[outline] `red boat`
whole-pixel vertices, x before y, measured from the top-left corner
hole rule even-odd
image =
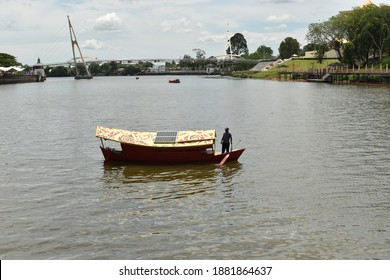
[[[180,79],[169,79],[169,83],[180,83]]]
[[[118,161],[151,164],[173,164],[196,163],[206,162],[223,164],[226,161],[237,161],[240,156],[244,152],[245,148],[233,150],[229,153],[218,153],[216,150],[216,130],[175,131],[171,132],[167,131],[159,132],[143,132],[123,130],[122,129],[108,128],[97,126],[96,133],[96,137],[101,139],[101,148],[105,161]],[[106,146],[104,145],[103,140],[108,140],[120,143],[120,149]]]

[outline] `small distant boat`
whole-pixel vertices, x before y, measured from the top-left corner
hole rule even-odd
[[[180,79],[169,79],[169,83],[180,83]]]
[[[174,164],[199,163],[218,163],[222,164],[226,161],[237,161],[246,148],[233,150],[229,153],[220,153],[216,152],[216,130],[171,131],[153,132],[143,132],[133,131],[97,126],[96,131],[96,137],[101,139],[101,143],[100,147],[104,157],[105,161],[119,161],[132,163],[155,164],[161,164],[165,165]],[[117,149],[105,146],[102,140],[108,140],[120,143],[121,149]]]

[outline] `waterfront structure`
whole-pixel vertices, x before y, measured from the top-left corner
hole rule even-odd
[[[32,71],[31,71],[27,74],[17,73],[26,70],[22,67],[16,66],[4,67],[0,67],[0,84],[10,84],[21,83],[38,82],[42,82],[46,80],[46,75],[44,69],[45,65],[41,63],[40,58],[38,58],[37,62],[33,67]]]
[[[36,76],[39,81],[43,81],[46,80],[46,76],[44,68],[44,64],[42,64],[40,58],[38,58],[37,61],[37,63],[33,65],[33,72],[32,74]]]

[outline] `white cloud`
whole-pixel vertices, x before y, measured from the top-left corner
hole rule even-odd
[[[287,28],[287,24],[281,24],[276,28],[281,29],[286,29]]]
[[[85,42],[81,44],[81,48],[96,50],[104,49],[105,48],[105,44],[102,42],[100,42],[95,39],[89,39],[91,40],[86,40]]]
[[[264,27],[264,30],[268,32],[278,30],[287,29],[288,27],[288,25],[283,23],[278,25],[268,26]]]
[[[118,30],[122,29],[122,22],[115,12],[111,13],[109,13],[96,19],[95,23],[93,28],[96,30]]]
[[[213,34],[210,32],[206,31],[202,31],[198,39],[199,41],[204,42],[210,41],[217,42],[226,42],[226,35],[217,34]]]
[[[182,17],[175,20],[164,20],[160,25],[162,29],[163,32],[168,32],[183,33],[190,32],[192,31],[191,24],[189,20],[183,17]]]
[[[283,15],[271,15],[266,18],[267,21],[273,21],[275,22],[286,21],[294,19],[294,17],[290,15],[286,14],[281,14]]]

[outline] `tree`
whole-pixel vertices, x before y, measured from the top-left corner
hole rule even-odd
[[[379,59],[382,59],[383,50],[385,49],[385,44],[390,36],[390,18],[390,12],[389,7],[383,6],[383,8],[378,7],[374,5],[369,5],[364,8],[365,16],[361,18],[359,26],[360,32],[367,34],[371,41],[374,47],[378,51]]]
[[[242,34],[240,33],[236,33],[229,39],[231,47],[231,53],[229,46],[226,51],[227,54],[234,54],[238,55],[245,54],[247,55],[249,53],[246,40]]]
[[[356,8],[351,11],[341,12],[337,15],[332,17],[326,21],[319,23],[310,24],[306,39],[311,43],[322,45],[325,44],[337,52],[339,60],[349,63],[358,63],[361,65],[366,65],[371,57],[375,58],[378,54],[380,60],[385,52],[390,50],[390,6],[383,4],[379,6],[373,4],[369,4],[362,7]],[[348,54],[347,58],[343,57]]]
[[[272,58],[273,52],[273,50],[271,48],[264,45],[262,45],[257,48],[256,52],[260,57],[264,59],[267,58]]]
[[[168,60],[165,64],[166,69],[173,69],[177,67],[175,60],[172,60],[172,62],[168,62]]]
[[[89,70],[91,74],[95,76],[99,74],[100,68],[99,64],[95,62],[91,63],[89,66]]]
[[[355,47],[353,43],[345,43],[344,48],[344,53],[342,62],[346,64],[350,67],[352,67],[355,65],[356,61],[355,62],[355,57],[354,53]]]
[[[111,71],[111,67],[109,63],[105,63],[101,65],[100,64],[100,68],[99,70],[100,74],[107,76],[110,75]]]
[[[255,52],[247,55],[243,55],[244,58],[247,59],[255,60],[268,59],[272,59],[273,57],[273,52],[272,48],[268,47],[264,45],[260,45]]]
[[[153,63],[149,61],[139,61],[138,64],[142,70],[147,70],[145,69],[151,68],[153,67]]]
[[[53,77],[64,77],[68,76],[68,68],[63,66],[58,66],[53,68],[52,68],[48,74],[48,76]]]
[[[206,55],[206,52],[200,49],[196,48],[192,50],[196,53],[196,58],[197,60],[204,59],[205,59]]]
[[[312,43],[310,43],[306,45],[302,48],[302,52],[304,53],[310,51],[315,51],[316,49],[316,44]]]
[[[193,67],[194,63],[194,59],[189,55],[184,55],[182,59],[180,60],[179,64],[181,68],[185,68],[190,69]]]
[[[129,65],[125,67],[125,73],[128,75],[135,75],[141,72],[141,70],[138,64],[137,66],[135,65]]]
[[[295,54],[299,54],[300,52],[300,46],[299,42],[295,39],[291,37],[287,37],[281,43],[279,49],[279,53],[281,58],[284,59],[292,57]]]
[[[337,54],[340,61],[342,60],[342,55],[343,43],[348,40],[352,33],[349,23],[350,23],[349,14],[347,13],[342,13],[332,17],[327,21],[319,23],[313,23],[309,25],[309,30],[305,38],[311,43],[320,46],[326,46],[335,50]]]
[[[5,53],[0,53],[0,66],[6,67],[13,66],[18,66],[22,64],[20,63],[18,63],[15,56]]]

